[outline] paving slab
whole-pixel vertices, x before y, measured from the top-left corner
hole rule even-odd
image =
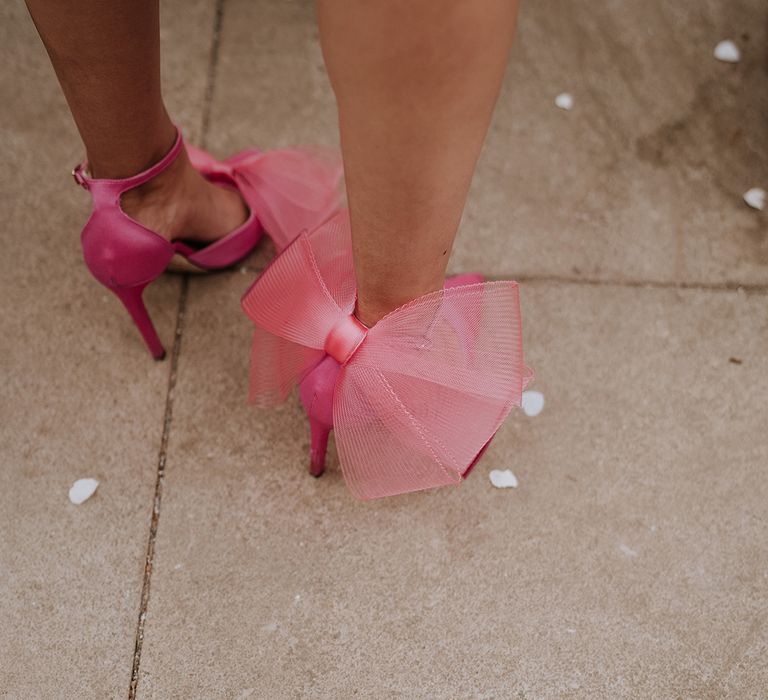
[[[82,261],[78,234],[88,214],[89,197],[73,184],[69,171],[84,153],[45,52],[22,2],[14,2],[0,9],[0,45],[4,68],[0,81],[2,95],[13,96],[3,107],[2,149],[4,162],[1,184],[4,253],[0,262],[0,293],[2,300],[0,435],[0,611],[4,622],[0,634],[0,695],[4,698],[110,698],[127,696],[170,363],[153,363],[128,317],[115,298],[91,279]],[[201,122],[205,70],[213,21],[212,7],[202,1],[165,4],[167,24],[164,28],[166,83],[172,107],[191,125]],[[147,302],[164,343],[172,344],[180,279],[167,276],[147,289]],[[81,476],[100,480],[96,494],[83,505],[73,506],[67,498],[70,485]],[[184,65],[176,58],[183,47]]]
[[[139,690],[143,698],[448,697],[464,698],[657,697],[759,697],[765,676],[768,532],[768,488],[764,476],[768,447],[763,432],[768,400],[768,308],[765,295],[541,282],[523,285],[524,327],[529,360],[538,373],[535,387],[547,397],[544,412],[534,419],[518,413],[504,426],[474,474],[462,487],[362,503],[347,494],[334,456],[323,478],[307,475],[308,429],[296,396],[274,412],[245,407],[250,328],[236,305],[250,278],[238,273],[198,281],[191,288]],[[494,490],[487,477],[492,468],[512,468],[521,482],[516,490]]]
[[[236,305],[252,276],[236,272],[192,283],[138,697],[172,698],[249,697],[760,697],[767,684],[765,440],[767,297],[756,294],[532,281],[524,287],[527,344],[548,404],[538,419],[516,416],[505,426],[477,471],[463,487],[360,505],[346,493],[335,458],[320,481],[306,475],[307,425],[295,399],[273,413],[255,413],[244,406],[250,328]],[[89,205],[65,175],[82,150],[44,52],[20,1],[2,9],[3,94],[15,96],[4,111],[2,188],[6,254],[1,262],[3,305],[0,504],[0,607],[6,623],[0,639],[2,697],[121,697],[127,691],[168,368],[148,361],[136,332],[113,299],[86,276],[76,239]],[[765,42],[766,9],[755,0],[675,6],[544,2],[523,6],[520,33],[451,265],[454,270],[479,269],[491,275],[714,285],[767,284],[765,214],[745,208],[740,192],[767,179],[762,46]],[[226,2],[208,146],[221,156],[244,146],[336,142],[335,112],[317,41],[311,2]],[[214,7],[197,1],[163,3],[164,89],[175,120],[199,144]],[[165,342],[171,342],[179,285],[171,276],[150,287],[148,303]],[[66,490],[81,475],[102,481],[96,496],[79,508],[68,504]],[[743,62],[727,66],[711,58],[713,44],[728,36],[742,45]],[[516,491],[495,491],[486,479],[489,469],[512,467],[522,482]],[[574,93],[577,106],[563,113],[551,103],[563,89]],[[262,246],[247,264],[256,269],[270,259],[270,246]]]
[[[768,93],[764,88],[764,51],[768,21],[768,8],[756,1],[677,3],[562,3],[547,1],[521,5],[519,28],[504,86],[474,182],[453,262],[455,270],[480,269],[489,274],[716,284],[766,284],[768,280],[768,217],[743,203],[743,192],[768,181]],[[733,38],[742,49],[742,62],[728,65],[713,58],[713,47],[722,39]],[[563,91],[574,95],[573,110],[560,110],[553,101]]]

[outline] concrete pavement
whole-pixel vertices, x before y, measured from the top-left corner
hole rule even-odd
[[[88,277],[77,242],[89,201],[67,175],[82,149],[45,53],[21,2],[0,9],[4,170],[0,176],[3,218],[0,444],[0,698],[767,698],[768,686],[768,219],[740,199],[749,187],[768,187],[767,8],[755,0],[730,2],[525,3],[505,85],[477,174],[450,269],[521,280],[527,358],[547,403],[540,416],[512,415],[473,474],[462,487],[359,504],[346,492],[335,456],[319,481],[306,474],[309,431],[296,397],[272,413],[255,411],[245,404],[250,330],[238,298],[273,253],[264,245],[239,269],[206,278],[167,276],[149,288],[148,305],[173,356],[153,364],[119,303]],[[226,0],[219,16],[212,2],[163,3],[164,76],[167,102],[189,138],[222,156],[244,147],[337,142],[334,105],[323,69],[311,2]],[[70,505],[66,490],[80,476],[100,479],[97,494],[81,506]],[[731,66],[714,60],[711,49],[724,37],[739,43],[743,60]],[[512,468],[521,485],[497,491],[487,478],[493,468]],[[573,110],[559,110],[552,101],[563,90],[575,95]]]

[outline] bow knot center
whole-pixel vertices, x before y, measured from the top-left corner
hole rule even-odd
[[[350,359],[366,337],[368,328],[353,315],[348,315],[340,318],[330,330],[325,340],[324,349],[326,353],[330,355],[338,362],[343,365]]]

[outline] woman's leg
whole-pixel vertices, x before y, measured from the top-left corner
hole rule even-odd
[[[142,171],[162,158],[174,143],[175,131],[162,100],[160,82],[159,0],[27,0],[27,6],[48,52],[86,149],[91,175],[101,178],[124,178]],[[122,207],[141,222],[169,238],[179,235],[205,240],[215,239],[243,221],[247,212],[237,193],[208,184],[192,167],[183,152],[168,170],[144,185],[125,194]]]
[[[516,21],[517,0],[318,0],[320,36],[329,76],[337,99],[358,286],[358,317],[370,326],[386,313],[414,297],[442,288],[448,258],[464,207],[467,192],[501,84]]]

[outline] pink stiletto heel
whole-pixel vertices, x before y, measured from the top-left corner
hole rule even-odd
[[[309,420],[311,437],[310,458],[310,474],[315,477],[320,477],[324,472],[328,440],[332,427],[316,420],[310,416]]]
[[[340,463],[347,486],[356,498],[368,499],[460,483],[479,460],[513,406],[520,406],[522,390],[533,375],[523,362],[518,287],[515,282],[485,282],[475,274],[450,279],[443,290],[419,297],[391,312],[369,329],[353,316],[356,298],[348,215],[344,211],[311,233],[303,233],[272,262],[243,297],[242,306],[255,325],[251,372],[251,398],[266,406],[283,400],[297,383],[311,427],[310,472],[316,476],[322,474],[329,431],[333,429]]]
[[[119,297],[138,327],[152,356],[162,360],[165,352],[142,298],[143,289],[169,268],[184,271],[206,272],[228,268],[247,256],[258,243],[264,231],[262,222],[269,222],[268,234],[275,238],[278,249],[282,249],[304,228],[314,228],[336,212],[339,205],[340,164],[329,155],[317,163],[309,152],[294,150],[277,150],[264,153],[251,149],[220,162],[204,151],[189,145],[187,149],[193,166],[212,183],[238,190],[250,210],[245,222],[223,237],[201,248],[194,248],[180,240],[170,241],[126,215],[120,204],[122,194],[147,182],[170,166],[185,146],[179,129],[170,151],[157,163],[143,172],[125,179],[90,178],[87,174],[87,163],[81,163],[72,172],[75,182],[90,192],[93,200],[92,212],[81,234],[85,263],[95,278]]]
[[[141,334],[154,359],[159,360],[165,358],[165,351],[148,313],[142,297],[143,291],[147,285],[140,285],[136,287],[109,287],[121,301],[130,314]]]

